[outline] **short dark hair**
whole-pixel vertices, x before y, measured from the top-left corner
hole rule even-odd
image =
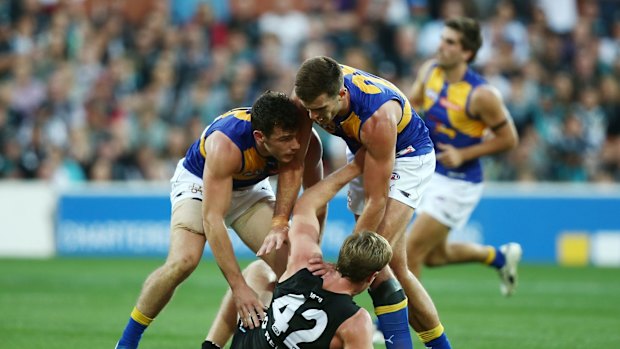
[[[472,56],[468,59],[468,63],[473,62],[482,44],[482,37],[479,23],[474,19],[466,17],[458,17],[447,20],[445,25],[450,28],[460,33],[461,33],[461,44],[464,49],[472,52]]]
[[[252,129],[260,131],[267,137],[270,137],[276,127],[278,127],[285,131],[298,131],[300,124],[300,120],[297,107],[291,99],[285,93],[268,90],[258,97],[251,109],[251,121]]]
[[[296,74],[295,85],[295,93],[303,102],[311,102],[324,93],[331,97],[336,96],[339,92],[344,80],[342,71],[338,62],[332,58],[324,56],[318,56],[306,60],[301,66]]]
[[[370,231],[364,231],[352,234],[345,239],[340,250],[337,263],[336,268],[343,276],[354,282],[360,282],[386,266],[392,258],[392,250],[390,244],[385,238],[378,234]]]

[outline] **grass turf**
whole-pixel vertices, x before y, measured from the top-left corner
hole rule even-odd
[[[493,271],[481,266],[469,265],[426,270],[422,281],[433,298],[454,348],[492,349],[533,348],[620,348],[620,269],[586,268],[564,268],[546,265],[525,265],[521,267],[519,290],[513,298],[505,299],[499,295],[498,280]],[[111,349],[120,335],[146,276],[163,262],[157,259],[70,259],[59,258],[48,260],[0,259],[0,347],[4,349],[64,349],[68,348]],[[199,348],[217,309],[226,286],[225,280],[214,262],[205,260],[188,280],[180,287],[170,303],[146,332],[140,348]],[[370,309],[370,298],[364,293],[357,298],[358,303]],[[423,348],[417,341],[414,347]]]

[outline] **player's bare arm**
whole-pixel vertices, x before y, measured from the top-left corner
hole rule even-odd
[[[353,349],[373,349],[372,338],[374,329],[370,315],[365,309],[361,308],[358,312],[340,325],[336,332],[335,337],[337,337],[342,344],[342,346],[330,346],[330,349],[334,348]],[[336,341],[332,341],[333,344]]]
[[[261,247],[257,253],[258,257],[269,253],[275,249],[280,249],[286,240],[289,229],[289,218],[291,213],[300,189],[304,175],[305,161],[312,132],[312,122],[300,111],[299,117],[302,121],[297,137],[300,147],[293,160],[287,164],[279,163],[279,169],[275,207],[272,222],[272,229],[266,237]],[[310,183],[303,183],[306,185],[312,185],[322,178],[315,178],[314,182],[310,179]]]
[[[364,230],[376,231],[383,217],[387,200],[390,177],[393,169],[395,158],[395,148],[397,133],[397,124],[402,114],[402,108],[397,101],[388,101],[379,108],[375,113],[363,126],[361,132],[361,142],[366,149],[366,153],[363,173],[365,197],[366,202],[363,211],[356,223],[354,231],[358,232]]]
[[[511,117],[498,90],[489,85],[478,86],[472,94],[470,108],[471,113],[480,117],[494,135],[488,138],[482,143],[467,147],[461,148],[456,148],[450,145],[444,144],[438,144],[438,148],[442,151],[437,155],[437,160],[447,167],[452,168],[460,166],[464,162],[487,155],[503,152],[516,146],[518,141],[517,133]]]
[[[283,280],[294,274],[299,270],[309,266],[311,259],[321,255],[319,243],[319,237],[320,225],[318,214],[323,208],[338,192],[342,188],[349,182],[356,177],[360,175],[362,170],[365,150],[361,148],[356,156],[355,160],[344,166],[333,173],[304,192],[298,200],[293,213],[293,225],[289,234],[291,249],[286,271],[282,278]]]
[[[423,105],[424,101],[424,82],[432,67],[435,61],[433,60],[428,60],[421,66],[417,73],[416,78],[411,88],[408,98],[413,108],[417,110],[422,110]]]
[[[251,328],[259,325],[259,320],[256,314],[263,316],[264,307],[253,290],[247,284],[242,274],[233,250],[224,219],[231,204],[233,175],[241,168],[241,153],[237,146],[227,137],[219,132],[215,132],[205,141],[206,158],[203,179],[204,188],[203,209],[203,222],[207,239],[211,247],[214,257],[231,288],[237,311],[241,319]],[[248,314],[252,314],[252,322],[248,323]]]

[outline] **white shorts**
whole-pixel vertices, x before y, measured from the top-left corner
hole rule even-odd
[[[265,198],[275,201],[275,196],[268,178],[266,178],[255,185],[233,190],[232,195],[230,208],[225,218],[226,225],[229,226],[248,209],[257,202]],[[188,171],[183,165],[184,157],[178,163],[174,174],[171,179],[171,189],[170,198],[173,211],[176,204],[181,201],[187,199],[203,200],[203,180],[197,176]]]
[[[396,158],[390,181],[388,197],[397,200],[410,207],[417,208],[420,203],[421,198],[434,172],[436,161],[434,152],[422,155],[411,157]],[[363,211],[365,200],[363,181],[363,176],[359,176],[349,183],[348,200],[348,207],[350,211],[357,215],[361,215]],[[354,156],[347,148],[347,158],[349,162],[353,160]]]
[[[420,206],[417,212],[424,212],[430,215],[445,225],[453,229],[460,228],[466,224],[479,201],[482,195],[483,189],[483,183],[474,183],[457,179],[450,178],[435,172],[424,195]]]

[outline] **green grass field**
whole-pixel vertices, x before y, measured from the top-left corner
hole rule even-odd
[[[562,268],[554,266],[524,265],[521,269],[521,283],[518,293],[508,300],[499,295],[497,278],[493,271],[480,266],[457,266],[425,271],[423,282],[434,299],[454,348],[494,349],[551,348],[620,348],[620,269],[584,268]],[[163,261],[154,259],[73,259],[27,260],[0,259],[0,349],[65,349],[72,348],[111,349],[121,333],[145,277]],[[215,313],[226,285],[214,262],[205,261],[178,290],[172,301],[146,332],[140,348],[199,348]],[[364,294],[357,297],[358,303],[367,307],[371,304],[369,297]],[[416,343],[416,348],[422,348],[422,344]]]

